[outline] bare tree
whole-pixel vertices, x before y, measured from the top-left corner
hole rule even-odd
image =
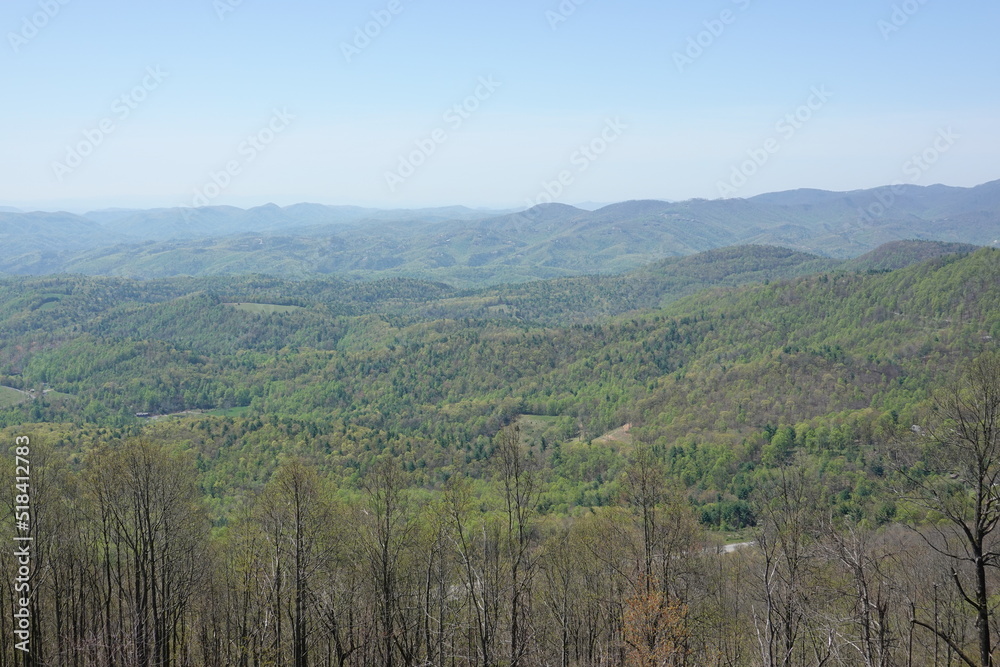
[[[537,506],[539,491],[537,475],[521,441],[519,428],[516,423],[499,431],[495,441],[494,462],[503,497],[505,518],[504,545],[510,592],[510,645],[509,664],[513,667],[521,665],[528,647],[526,609],[529,596],[528,589],[534,575],[534,563],[530,549],[532,539],[533,519]]]
[[[974,614],[977,639],[976,652],[972,653],[951,634],[915,613],[913,623],[938,635],[967,665],[985,667],[997,664],[993,654],[995,631],[991,630],[992,589],[986,572],[1000,563],[1000,548],[995,533],[1000,521],[1000,366],[1000,354],[992,350],[972,361],[959,379],[937,394],[934,400],[934,422],[919,432],[917,443],[922,445],[922,461],[906,460],[913,455],[904,448],[897,452],[903,458],[901,471],[910,484],[910,495],[914,501],[944,518],[943,523],[935,523],[921,533],[932,548],[947,556],[951,563],[950,577],[961,598]]]
[[[277,538],[273,548],[278,557],[280,569],[285,572],[289,591],[287,601],[278,600],[278,615],[284,606],[291,626],[291,644],[290,653],[294,667],[305,667],[309,661],[310,616],[308,607],[313,595],[312,584],[321,563],[321,549],[330,518],[329,504],[322,481],[315,471],[296,460],[279,468],[266,489],[260,511],[263,533]]]
[[[753,611],[754,624],[762,663],[768,667],[787,667],[807,663],[807,654],[812,653],[813,664],[824,665],[829,659],[833,644],[832,634],[828,632],[811,633],[811,599],[817,591],[813,581],[814,570],[818,567],[817,539],[821,516],[819,510],[821,494],[818,481],[799,462],[779,468],[764,480],[755,497],[756,513],[760,521],[755,540],[759,558],[757,578],[759,584],[758,605]]]
[[[828,548],[831,556],[847,574],[847,580],[852,590],[843,596],[852,601],[851,618],[856,630],[856,638],[845,643],[860,654],[866,667],[888,667],[892,664],[893,650],[899,639],[892,624],[892,611],[898,602],[898,594],[888,573],[897,563],[897,557],[883,536],[878,536],[871,530],[844,520],[840,525],[830,527],[828,534]]]
[[[381,638],[380,661],[387,667],[397,664],[397,656],[405,664],[412,664],[414,648],[409,628],[403,621],[403,599],[407,594],[405,583],[406,553],[410,537],[414,530],[414,515],[407,507],[406,480],[398,461],[386,458],[378,460],[363,482],[365,501],[361,528],[363,545],[371,570],[369,577],[373,587]]]
[[[122,638],[126,651],[126,662],[142,666],[174,664],[181,649],[189,602],[206,570],[205,551],[210,526],[195,479],[194,466],[184,457],[142,439],[103,451],[91,465],[89,481],[97,517],[104,528],[101,558],[106,559],[109,588],[109,612],[116,615],[105,620],[115,626],[110,634]]]
[[[630,546],[632,567],[622,571],[632,590],[622,600],[621,610],[625,651],[624,660],[630,664],[683,664],[689,650],[690,629],[688,611],[689,583],[698,577],[694,571],[696,547],[699,531],[687,501],[680,489],[667,483],[665,467],[650,446],[641,443],[635,451],[623,478],[623,498],[628,508],[621,517],[621,524],[613,528],[619,535],[618,542]],[[636,534],[640,537],[637,543],[629,537]]]
[[[469,481],[459,476],[454,476],[448,480],[445,490],[444,502],[463,578],[462,582],[468,602],[471,632],[474,636],[475,652],[478,664],[488,665],[496,662],[496,641],[498,632],[501,601],[501,569],[499,549],[499,533],[495,523],[481,518],[478,522],[474,521],[473,505],[474,499]]]

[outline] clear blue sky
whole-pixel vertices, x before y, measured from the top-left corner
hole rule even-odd
[[[748,195],[802,187],[845,190],[898,182],[971,186],[1000,177],[1000,87],[998,83],[1000,4],[983,0],[842,0],[838,2],[791,0],[616,0],[554,0],[368,0],[357,2],[234,0],[8,0],[0,5],[0,74],[6,103],[0,106],[0,204],[29,208],[83,210],[102,207],[314,202],[389,207],[459,204],[491,207],[524,206],[550,189],[565,203]],[[388,25],[367,25],[375,37],[355,44],[356,32],[374,20],[373,12]],[[915,169],[910,158],[925,153],[933,160]]]

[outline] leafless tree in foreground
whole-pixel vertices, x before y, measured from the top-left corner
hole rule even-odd
[[[954,651],[964,663],[973,667],[994,666],[994,634],[990,622],[995,601],[991,602],[992,587],[987,571],[1000,563],[1000,545],[995,537],[1000,519],[1000,365],[1000,353],[987,352],[969,364],[960,378],[934,397],[935,422],[917,435],[925,465],[903,465],[903,473],[910,483],[912,499],[941,520],[922,533],[930,547],[947,557],[951,563],[951,579],[961,599],[974,614],[977,639],[975,652],[927,617],[927,610],[915,609],[912,623],[934,633]],[[903,455],[913,456],[916,452],[904,450]]]

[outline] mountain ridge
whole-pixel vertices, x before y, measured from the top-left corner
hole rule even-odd
[[[842,192],[802,189],[739,199],[670,201],[636,200],[616,203],[591,211],[559,203],[539,205],[520,212],[481,211],[460,206],[392,211],[302,203],[284,207],[270,204],[249,209],[221,206],[192,209],[107,209],[86,214],[0,212],[0,273],[33,275],[60,272],[152,278],[185,275],[260,273],[301,279],[313,275],[338,275],[355,279],[402,277],[436,280],[467,287],[602,273],[621,273],[669,257],[683,256],[734,245],[775,245],[830,258],[855,258],[888,242],[912,239],[979,245],[1000,245],[1000,180],[969,188],[906,185]]]

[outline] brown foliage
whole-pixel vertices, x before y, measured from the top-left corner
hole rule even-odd
[[[629,667],[657,667],[681,664],[685,651],[684,647],[688,636],[686,624],[687,606],[672,598],[663,592],[646,578],[634,595],[626,600],[624,607],[623,637],[626,645],[625,664]]]

